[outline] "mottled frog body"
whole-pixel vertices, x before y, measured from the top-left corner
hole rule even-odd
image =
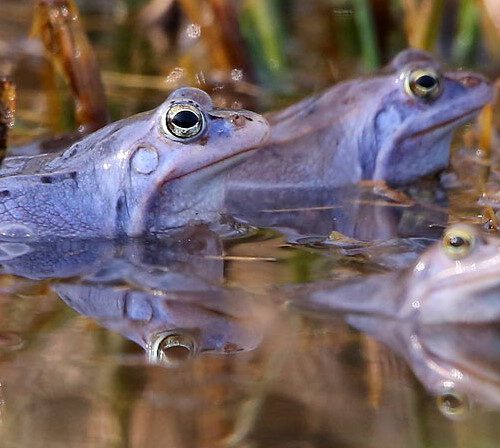
[[[447,167],[449,162],[449,148],[453,133],[459,126],[474,118],[492,97],[492,88],[489,82],[480,75],[463,71],[445,72],[438,62],[427,53],[411,49],[399,54],[385,70],[371,77],[356,79],[338,84],[321,94],[304,100],[280,112],[269,115],[271,133],[263,148],[231,172],[231,188],[258,189],[273,187],[338,187],[369,179],[386,181],[395,184],[403,184]]]
[[[222,206],[222,190],[213,186],[223,182],[220,170],[263,141],[268,132],[267,122],[259,115],[246,111],[219,110],[214,108],[208,95],[197,89],[183,88],[176,91],[157,109],[112,124],[92,134],[60,153],[7,158],[0,172],[0,237],[7,238],[99,237],[140,236],[153,228],[159,231],[206,219],[208,214],[217,214]],[[202,177],[212,193],[209,204],[199,200],[205,193],[197,183]],[[167,194],[178,190],[177,184],[182,185],[181,194]],[[159,198],[166,203],[158,207]]]

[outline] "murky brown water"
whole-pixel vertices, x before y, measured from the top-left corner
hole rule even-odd
[[[0,276],[0,447],[183,447],[302,448],[339,447],[496,447],[500,436],[499,411],[465,396],[435,397],[428,393],[403,358],[336,316],[320,316],[291,307],[281,286],[323,279],[342,279],[409,265],[424,248],[439,236],[445,224],[465,219],[483,226],[487,220],[485,209],[477,205],[490,171],[498,173],[466,143],[469,130],[465,129],[455,143],[455,162],[463,186],[442,192],[431,182],[404,190],[412,205],[389,192],[374,193],[372,188],[347,190],[341,203],[328,201],[328,194],[307,202],[307,208],[293,194],[280,210],[269,210],[264,203],[247,201],[245,211],[262,229],[242,229],[242,235],[221,239],[203,227],[183,235],[146,242],[77,242],[32,246],[25,255],[3,262],[5,271],[18,274]],[[120,117],[159,103],[168,89],[148,89],[134,85],[136,78],[125,77],[113,82],[116,67],[108,45],[117,32],[116,25],[107,30],[104,24],[118,13],[93,5],[86,17],[102,58],[113,114]],[[48,131],[51,124],[44,114],[49,106],[39,86],[26,78],[21,84],[19,120],[13,138],[19,142]],[[30,19],[29,9],[9,0],[4,0],[11,16],[0,15],[0,43],[23,36]],[[490,394],[498,395],[498,356],[480,360],[492,373],[483,381]],[[327,85],[330,79],[326,69],[319,76],[296,79],[293,89],[313,90]],[[310,31],[294,27],[302,46],[314,41]],[[274,103],[260,106],[272,108],[286,100],[278,88]],[[498,339],[496,327],[489,335],[492,353]],[[305,73],[303,63],[296,63],[293,74]],[[325,49],[312,46],[312,61]],[[339,234],[328,239],[333,223]],[[261,104],[259,95],[251,101]]]

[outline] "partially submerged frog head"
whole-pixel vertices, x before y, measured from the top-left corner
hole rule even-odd
[[[500,238],[493,234],[484,234],[470,225],[458,224],[448,228],[441,241],[437,242],[424,253],[413,266],[402,271],[376,275],[342,283],[329,282],[312,285],[299,294],[299,302],[301,306],[331,310],[336,312],[382,316],[397,319],[408,319],[421,324],[440,323],[482,323],[500,321]]]
[[[257,114],[248,111],[222,110],[214,107],[210,98],[205,92],[192,88],[181,88],[172,93],[163,104],[147,117],[147,121],[139,124],[136,131],[141,137],[125,149],[129,166],[128,178],[130,185],[125,189],[127,203],[151,205],[149,201],[167,184],[184,178],[189,175],[202,171],[205,178],[212,178],[224,167],[241,159],[240,155],[254,148],[264,140],[268,133],[268,125],[264,118]],[[140,232],[142,219],[147,212],[146,208],[136,212],[136,218],[132,218],[127,233],[132,235]],[[120,158],[120,151],[113,158]]]
[[[441,241],[424,253],[414,267],[407,275],[408,283],[407,302],[401,311],[413,309],[419,311],[421,322],[489,322],[500,319],[500,307],[497,302],[500,297],[500,239],[493,234],[484,234],[472,226],[461,224],[457,224],[447,229]]]
[[[308,309],[328,310],[339,312],[348,324],[383,343],[405,359],[415,374],[430,392],[438,396],[437,403],[441,412],[451,419],[460,419],[467,415],[470,403],[478,402],[500,407],[499,373],[498,369],[500,332],[500,238],[494,234],[485,234],[472,226],[459,224],[448,227],[443,237],[425,252],[414,265],[403,271],[369,276],[359,280],[335,284],[331,282],[306,287],[305,296],[300,295],[297,304]]]
[[[481,75],[462,71],[446,72],[428,53],[411,49],[402,52],[396,57],[382,75],[365,81],[363,103],[358,105],[367,111],[366,121],[360,126],[365,126],[361,138],[373,139],[372,145],[365,141],[362,146],[366,152],[359,155],[365,178],[383,179],[392,183],[405,183],[427,174],[446,168],[449,163],[449,149],[453,133],[459,126],[473,119],[484,105],[492,99],[493,90],[489,82]]]

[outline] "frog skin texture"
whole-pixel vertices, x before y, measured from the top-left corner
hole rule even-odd
[[[219,213],[223,203],[223,171],[229,165],[241,160],[244,154],[261,143],[268,136],[268,123],[260,115],[246,111],[222,110],[214,108],[210,97],[200,89],[182,88],[175,91],[156,109],[111,124],[75,143],[65,150],[54,154],[9,157],[4,160],[0,173],[0,239],[31,239],[40,240],[63,237],[74,238],[131,236],[135,237],[154,230],[160,231],[181,226],[189,222],[210,220]],[[170,130],[175,116],[182,129],[175,134]],[[190,125],[189,134],[182,134]],[[177,110],[183,113],[172,117]]]

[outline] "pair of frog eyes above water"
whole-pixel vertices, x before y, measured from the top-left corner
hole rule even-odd
[[[184,140],[191,139],[202,134],[206,127],[206,121],[204,115],[198,106],[194,104],[185,102],[187,103],[175,103],[170,106],[161,118],[162,129],[165,134],[170,135],[178,139]]]
[[[417,69],[406,73],[404,80],[404,84],[405,90],[409,95],[426,100],[432,100],[438,97],[442,90],[441,75],[436,71],[432,69]]]

